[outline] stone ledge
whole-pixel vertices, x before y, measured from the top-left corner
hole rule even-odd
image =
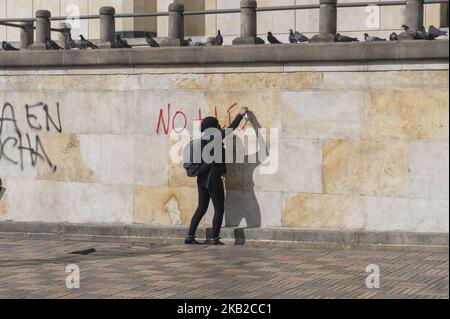
[[[449,233],[381,232],[347,231],[287,229],[285,228],[261,229],[222,228],[222,236],[225,242],[241,245],[258,243],[263,245],[316,243],[317,244],[336,244],[341,246],[374,245],[418,246],[449,246]],[[152,240],[158,242],[168,242],[181,243],[187,232],[187,227],[177,226],[167,227],[169,226],[123,225],[77,224],[57,223],[15,222],[0,222],[0,237],[12,237],[16,236],[30,238],[84,239],[88,240],[94,238],[113,239],[121,241],[129,241]],[[209,238],[210,229],[200,228],[198,234],[199,238]]]
[[[278,45],[241,45],[216,47],[177,47],[126,49],[113,49],[58,51],[37,51],[27,50],[12,52],[0,51],[0,68],[4,69],[15,68],[25,68],[48,67],[61,68],[85,66],[92,67],[111,66],[192,65],[227,64],[282,63],[356,61],[360,62],[375,61],[396,61],[449,59],[449,40],[423,41],[417,40],[415,41],[379,42],[369,43],[362,42],[356,43],[316,43],[292,45],[288,44]]]

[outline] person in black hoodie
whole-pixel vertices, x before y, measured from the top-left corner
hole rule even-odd
[[[196,231],[201,220],[207,212],[210,200],[212,201],[214,208],[213,229],[211,238],[208,244],[215,245],[223,245],[220,241],[220,232],[223,220],[225,207],[225,195],[224,184],[222,178],[226,174],[225,151],[222,141],[225,137],[232,133],[239,125],[248,111],[248,108],[242,108],[241,112],[226,129],[222,129],[216,117],[208,117],[203,120],[201,124],[201,131],[203,135],[201,142],[202,155],[205,146],[211,143],[221,143],[222,151],[222,158],[220,162],[213,161],[209,170],[197,177],[197,183],[199,199],[198,207],[191,221],[188,235],[185,240],[185,244],[200,244],[196,239]],[[204,133],[214,132],[213,129],[220,130],[222,140],[218,141],[216,139],[208,140]]]
[[[2,198],[4,193],[5,193],[5,188],[3,187],[1,177],[0,180],[0,201],[1,199]]]

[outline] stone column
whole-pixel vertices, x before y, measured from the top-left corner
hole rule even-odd
[[[417,31],[423,29],[424,13],[424,5],[423,0],[407,0],[406,7],[406,17],[405,24],[411,28]],[[398,40],[409,40],[413,39],[405,32],[403,32],[398,35]]]
[[[45,46],[46,41],[45,39],[46,37],[50,38],[51,36],[51,24],[49,19],[51,15],[50,11],[46,10],[38,10],[36,13],[36,42],[34,46],[35,49],[46,49],[46,44]]]
[[[168,24],[168,38],[161,41],[161,46],[186,46],[189,44],[184,39],[184,13],[185,9],[183,4],[175,2],[169,5],[168,9],[169,13]]]
[[[66,34],[71,31],[71,27],[70,24],[62,22],[62,23],[59,24],[59,28],[67,31],[60,32],[58,42],[59,45],[66,50],[67,49],[69,49],[66,39],[68,35]]]
[[[405,24],[412,28],[416,30],[420,30],[423,26],[424,16],[424,7],[423,0],[407,0],[406,9],[406,22]]]
[[[256,10],[257,6],[257,1],[253,0],[241,0],[240,5],[241,12],[240,15],[241,32],[241,36],[233,40],[233,45],[258,44],[264,43],[264,41],[257,37],[257,14]]]
[[[334,38],[337,31],[337,10],[336,6],[337,0],[320,0],[319,23],[319,34],[312,37],[311,42],[334,42]]]
[[[34,28],[33,30],[34,22],[32,21],[21,22],[22,27],[20,30],[21,49],[28,49],[28,47],[32,45],[34,41]]]
[[[107,6],[99,8],[100,22],[100,42],[99,47],[106,48],[110,48],[115,46],[115,19],[114,17],[115,13],[115,9],[112,7]]]
[[[34,44],[28,46],[28,49],[33,50],[45,50],[47,49],[45,37],[51,38],[51,24],[49,19],[51,15],[50,11],[46,10],[37,10],[36,13],[36,38]]]

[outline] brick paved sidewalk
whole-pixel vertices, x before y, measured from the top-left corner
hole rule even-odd
[[[237,246],[212,247],[208,246],[142,245],[90,242],[0,239],[0,298],[264,298],[448,298],[449,279],[448,274],[448,251],[427,251],[422,249],[414,251],[359,248],[347,249],[329,249],[313,247],[285,248],[278,247],[268,248]],[[70,264],[78,264],[81,276],[79,289],[66,289],[66,267]],[[379,289],[367,289],[365,283],[368,275],[365,271],[368,264],[379,265],[381,277]],[[89,255],[72,255],[68,253],[93,247],[97,251]]]

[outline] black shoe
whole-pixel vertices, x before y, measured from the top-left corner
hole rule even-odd
[[[209,240],[208,244],[211,245],[215,245],[220,246],[225,245],[224,243],[220,241],[220,238],[216,238],[218,239],[213,239]]]
[[[185,244],[190,245],[196,245],[201,244],[194,238],[196,237],[192,237],[188,236],[187,238],[186,236],[185,243]]]

